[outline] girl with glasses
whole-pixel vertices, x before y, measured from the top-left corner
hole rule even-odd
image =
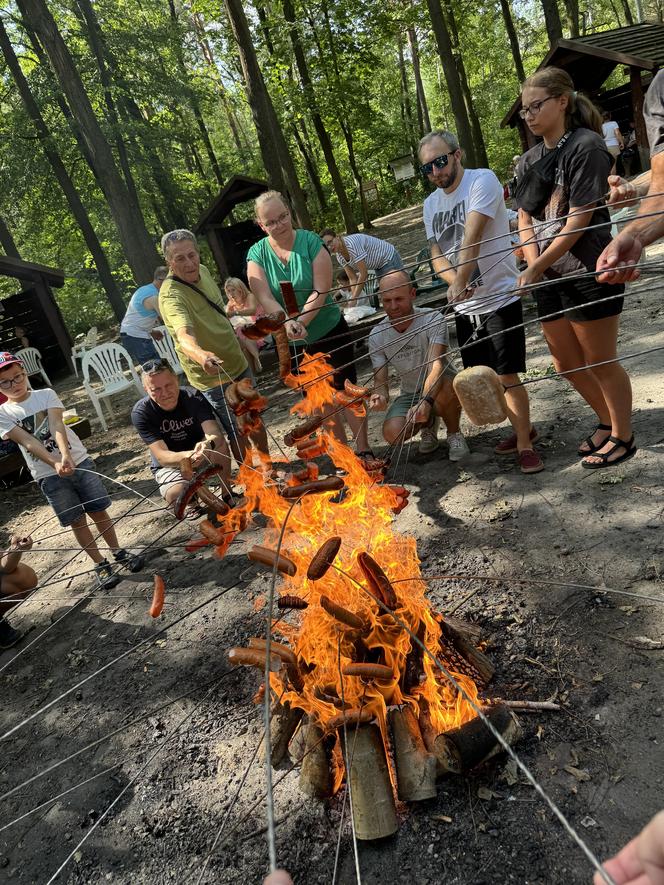
[[[520,237],[527,267],[518,280],[523,287],[550,280],[552,284],[532,290],[543,329],[557,371],[567,371],[583,365],[616,358],[619,316],[623,307],[623,286],[598,285],[594,277],[574,278],[595,271],[597,259],[611,238],[609,213],[603,201],[613,160],[602,138],[602,116],[589,99],[577,93],[567,72],[548,66],[527,78],[522,89],[522,115],[532,133],[543,139],[521,157],[518,169],[519,191],[517,198]],[[621,364],[613,363],[565,376],[597,415],[597,425],[577,449],[585,469],[609,468],[631,458],[636,452],[631,424],[632,394],[630,380]],[[542,162],[551,151],[556,151],[552,166]],[[598,304],[589,303],[610,296],[617,296]]]

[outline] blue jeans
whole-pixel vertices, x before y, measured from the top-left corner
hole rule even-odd
[[[160,357],[156,349],[152,338],[140,338],[121,333],[120,338],[120,343],[129,353],[136,363],[141,364],[153,359],[159,359]]]
[[[240,435],[235,416],[230,409],[224,395],[225,390],[233,381],[201,391],[212,407],[229,441],[233,453],[237,460],[238,452],[242,450],[240,443]],[[254,375],[248,366],[234,381],[238,381],[245,378],[250,378],[254,383]]]
[[[83,468],[87,471],[95,469],[95,463],[91,458],[87,458],[76,466],[78,467],[70,477],[62,477],[55,474],[39,480],[40,489],[51,506],[63,527],[69,527],[86,513],[95,513],[108,509],[111,505],[111,499],[100,477],[93,473],[85,472],[78,468]]]

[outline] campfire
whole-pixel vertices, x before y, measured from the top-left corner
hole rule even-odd
[[[321,355],[305,358],[299,376],[288,375],[284,382],[307,393],[290,411],[305,420],[286,435],[285,444],[295,447],[298,464],[262,463],[260,470],[245,463],[237,480],[245,489],[245,502],[228,514],[215,516],[220,528],[208,525],[206,536],[218,531],[219,555],[223,555],[234,532],[242,529],[252,512],[259,511],[269,519],[262,545],[249,551],[249,558],[279,571],[280,583],[275,601],[268,663],[265,637],[251,638],[246,646],[228,650],[230,662],[270,670],[269,687],[260,686],[257,701],[269,690],[272,707],[270,735],[271,761],[276,768],[286,759],[290,742],[299,728],[303,729],[300,787],[305,794],[322,799],[334,795],[346,777],[350,779],[356,835],[362,840],[390,836],[397,828],[397,801],[410,802],[433,798],[440,775],[464,773],[501,749],[470,703],[484,705],[477,693],[493,676],[493,665],[477,647],[478,633],[475,626],[448,619],[431,608],[421,576],[415,540],[394,530],[394,514],[407,505],[408,491],[382,483],[383,464],[377,462],[367,468],[348,447],[337,441],[318,417],[323,410],[350,406],[362,414],[364,392],[360,387],[337,393],[328,382],[331,369]],[[519,726],[514,714],[502,706],[489,706],[485,712],[509,744],[518,738]],[[462,690],[455,687],[431,657],[437,658]],[[320,476],[325,455],[328,475]]]

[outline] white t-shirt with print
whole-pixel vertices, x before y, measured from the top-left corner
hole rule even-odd
[[[602,131],[606,146],[609,147],[619,147],[619,141],[615,134],[615,131],[620,128],[615,121],[607,121],[602,124]]]
[[[415,393],[421,389],[430,369],[428,363],[431,346],[435,344],[447,346],[449,341],[446,319],[439,310],[414,307],[415,318],[406,331],[400,332],[393,327],[387,316],[376,325],[369,336],[368,348],[373,370],[377,371],[387,364],[394,368],[401,381],[401,393]]]
[[[476,211],[489,218],[485,226],[476,267],[471,274],[468,284],[477,290],[472,298],[452,305],[457,312],[465,314],[483,314],[492,312],[519,299],[514,290],[518,275],[515,258],[511,246],[509,222],[502,186],[494,173],[487,169],[465,169],[459,186],[449,194],[439,187],[424,201],[423,218],[428,242],[439,246],[442,254],[454,266],[457,262],[457,257],[464,238],[466,220],[471,211]]]
[[[50,388],[31,391],[26,399],[20,402],[7,401],[0,406],[0,439],[7,439],[10,432],[17,427],[24,429],[40,441],[48,451],[58,457],[60,453],[55,438],[52,434],[49,426],[48,409],[54,408],[63,409],[63,404],[55,392]],[[21,446],[21,451],[33,478],[38,480],[56,473],[54,469],[43,461],[35,458]],[[65,424],[66,433],[70,448],[70,454],[76,466],[88,457],[88,453],[78,436]]]

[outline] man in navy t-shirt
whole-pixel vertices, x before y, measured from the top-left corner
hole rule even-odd
[[[151,451],[152,467],[161,494],[169,505],[175,501],[186,484],[180,469],[181,459],[190,458],[194,469],[214,464],[219,465],[219,476],[225,488],[224,498],[231,500],[230,485],[230,457],[227,444],[210,405],[200,392],[188,387],[180,387],[177,377],[167,360],[155,360],[143,366],[142,379],[147,396],[135,404],[131,416],[132,422],[141,438]]]

